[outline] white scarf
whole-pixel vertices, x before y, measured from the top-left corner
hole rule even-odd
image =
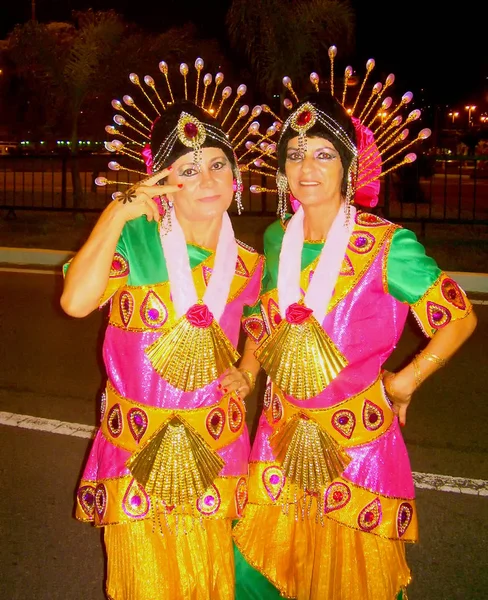
[[[333,222],[320,256],[319,261],[303,301],[307,307],[313,310],[314,317],[322,325],[342,264],[347,247],[355,222],[356,209],[351,205],[349,224],[346,228],[346,215],[342,204]],[[280,314],[285,318],[287,308],[301,299],[300,286],[301,264],[304,241],[304,211],[301,205],[288,224],[284,236],[280,255],[278,273],[278,294]]]
[[[177,318],[185,314],[189,308],[199,301],[193,280],[186,240],[173,208],[171,219],[172,225],[171,231],[160,237],[167,268],[171,294]],[[229,216],[226,211],[222,217],[222,224],[217,245],[213,269],[211,277],[202,300],[213,315],[216,322],[219,321],[225,309],[236,267],[238,253],[234,233]]]

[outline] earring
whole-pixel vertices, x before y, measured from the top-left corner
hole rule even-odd
[[[280,217],[283,223],[284,222],[287,210],[287,198],[290,192],[288,185],[287,177],[279,170],[277,172],[276,178],[278,193],[279,200],[277,209],[277,213]]]
[[[347,181],[347,185],[344,209],[346,217],[345,226],[346,228],[349,227],[350,215],[350,208],[354,198],[356,184],[355,184],[357,168],[357,163],[355,159],[351,163],[348,172]]]
[[[239,171],[233,181],[234,196],[236,203],[237,207],[238,215],[241,215],[244,209],[242,201],[243,184],[240,172]]]
[[[166,196],[161,196],[160,198],[163,211],[160,221],[160,235],[163,236],[170,232],[172,228],[171,216],[172,212],[173,204],[172,202],[168,200]]]

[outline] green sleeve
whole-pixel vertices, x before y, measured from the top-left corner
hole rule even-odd
[[[441,272],[434,259],[426,255],[424,247],[417,239],[415,234],[407,229],[400,228],[394,232],[387,260],[387,280],[389,293],[398,300],[410,304],[417,302],[440,276]]]

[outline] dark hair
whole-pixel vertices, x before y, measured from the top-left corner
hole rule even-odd
[[[318,109],[329,116],[340,125],[352,142],[356,144],[356,134],[354,125],[351,118],[341,104],[327,92],[315,92],[308,95],[300,101],[298,105],[293,108],[294,113],[304,104],[308,102],[312,104]],[[347,180],[348,170],[354,156],[350,149],[345,146],[343,142],[322,124],[317,120],[315,124],[306,133],[307,137],[320,137],[328,140],[333,144],[340,156],[344,172],[342,183],[342,193],[345,195],[347,187]],[[279,170],[284,174],[288,142],[295,137],[299,134],[290,127],[288,127],[281,136],[278,143],[277,153]]]
[[[168,107],[154,123],[151,135],[150,145],[153,158],[155,157],[164,142],[168,136],[176,126],[182,112],[185,112],[195,117],[205,125],[212,125],[221,130],[221,125],[218,119],[213,118],[209,113],[202,108],[189,101],[179,101]],[[236,159],[231,148],[215,137],[207,135],[202,147],[217,147],[221,149],[229,160],[234,171],[237,169]],[[192,151],[188,146],[186,146],[177,138],[171,151],[159,168],[165,168],[176,161],[180,157]],[[221,136],[225,138],[225,132]]]

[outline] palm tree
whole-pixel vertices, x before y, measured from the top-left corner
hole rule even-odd
[[[118,15],[111,11],[102,13],[87,12],[74,14],[76,26],[65,23],[52,23],[45,25],[31,21],[25,24],[17,26],[9,36],[9,52],[16,66],[18,77],[29,81],[31,91],[36,91],[29,102],[37,108],[39,115],[50,115],[51,119],[69,123],[71,143],[70,147],[72,158],[71,167],[75,209],[83,206],[83,195],[78,162],[78,129],[80,115],[84,104],[91,91],[106,88],[106,71],[110,56],[114,53],[122,40],[126,26]]]
[[[227,25],[229,40],[236,51],[243,53],[249,63],[257,87],[266,94],[279,90],[281,80],[284,75],[290,76],[294,82],[303,82],[312,70],[318,71],[322,65],[323,73],[328,62],[327,49],[331,44],[338,44],[342,56],[352,52],[355,17],[349,0],[252,0],[233,0],[227,16]]]

